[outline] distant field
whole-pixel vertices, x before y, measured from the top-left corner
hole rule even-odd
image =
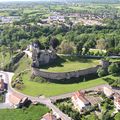
[[[42,105],[39,105],[35,106],[30,106],[29,108],[23,109],[4,109],[0,110],[0,120],[38,120],[45,114],[49,111],[49,109]]]
[[[93,59],[85,59],[78,57],[72,57],[74,56],[70,57],[71,56],[65,57],[61,56],[61,58],[60,58],[53,63],[53,64],[46,66],[45,66],[40,69],[43,69],[50,72],[65,72],[77,70],[84,69],[88,68],[93,67],[99,64],[99,60]]]
[[[0,16],[8,16],[10,14],[6,11],[0,11]]]

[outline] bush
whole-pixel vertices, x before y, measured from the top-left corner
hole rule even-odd
[[[117,63],[113,63],[108,67],[108,72],[111,74],[120,72],[119,71],[119,67]]]
[[[60,51],[59,52],[63,54],[73,54],[74,53],[76,48],[75,47],[74,43],[72,42],[66,41],[62,41],[62,42],[59,48],[60,48]]]
[[[103,76],[107,75],[106,69],[105,71],[103,68],[99,68],[97,71],[99,77],[103,77]]]
[[[16,89],[20,90],[24,88],[24,85],[19,83],[18,82],[15,86]]]
[[[31,81],[43,83],[48,81],[47,80],[43,78],[39,77],[35,77],[30,79],[32,80]]]

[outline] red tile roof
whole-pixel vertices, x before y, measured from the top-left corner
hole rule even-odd
[[[80,91],[76,91],[78,92],[75,92],[73,96],[75,100],[78,99],[79,99],[85,103],[83,104],[90,104],[90,103],[85,97],[85,96],[84,92]]]
[[[43,117],[45,120],[57,120],[55,116],[50,113],[45,114]]]

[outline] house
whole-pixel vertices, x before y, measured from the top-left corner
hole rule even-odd
[[[80,112],[87,109],[91,106],[91,103],[86,99],[88,98],[86,98],[84,93],[80,91],[77,91],[77,93],[76,91],[72,97],[71,96],[72,102],[73,103],[75,108],[79,110]]]
[[[118,98],[114,99],[114,104],[116,108],[116,109],[120,111],[120,95]]]
[[[56,115],[55,117],[52,113],[48,113],[44,115],[41,120],[57,120]]]
[[[9,100],[13,107],[14,106],[16,108],[18,108],[26,105],[28,101],[29,101],[27,97],[23,97],[14,93],[11,93],[9,96]]]
[[[65,20],[64,16],[56,15],[54,16],[50,16],[48,17],[48,21],[53,22],[54,21],[65,22]]]
[[[119,112],[120,110],[120,95],[119,94],[115,94],[117,95],[114,95],[114,105]]]
[[[111,87],[105,87],[107,86],[103,87],[103,91],[105,95],[109,98],[112,98],[114,94],[114,93]]]

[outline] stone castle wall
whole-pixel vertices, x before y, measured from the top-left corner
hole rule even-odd
[[[33,74],[32,72],[32,74],[35,76],[42,77],[48,79],[52,79],[59,80],[66,79],[75,78],[85,75],[96,73],[98,69],[100,66],[101,65],[97,65],[96,67],[89,68],[87,69],[74,71],[68,72],[49,72],[45,71],[35,68],[32,69]]]

